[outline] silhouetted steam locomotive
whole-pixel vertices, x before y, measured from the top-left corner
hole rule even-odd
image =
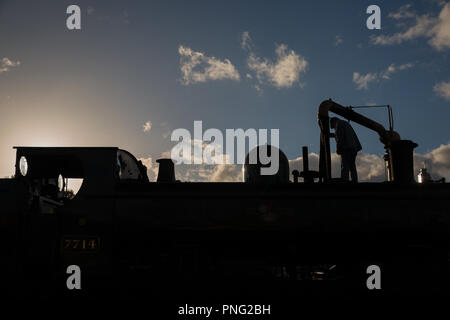
[[[383,289],[387,292],[447,293],[449,268],[450,185],[445,183],[414,183],[412,151],[416,144],[402,139],[392,128],[388,130],[348,108],[327,100],[319,107],[319,123],[321,130],[320,172],[309,171],[307,152],[303,152],[304,171],[294,173],[294,182],[289,181],[289,164],[285,155],[280,151],[280,169],[275,177],[259,176],[260,165],[245,164],[244,183],[205,183],[179,182],[175,180],[172,160],[161,160],[158,182],[148,182],[145,166],[128,152],[114,147],[17,147],[15,178],[0,180],[1,213],[0,218],[2,292],[15,296],[30,295],[49,296],[62,294],[94,297],[107,294],[130,296],[150,293],[159,297],[202,295],[211,296],[305,294],[322,294],[315,280],[324,280],[334,293],[366,291],[367,265],[379,265],[383,273]],[[328,110],[377,131],[386,147],[389,181],[381,183],[342,183],[331,177]],[[67,266],[78,265],[81,271],[82,290],[67,290]],[[83,183],[75,197],[67,196],[65,182],[67,178],[83,178]]]

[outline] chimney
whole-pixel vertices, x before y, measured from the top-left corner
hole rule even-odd
[[[175,174],[174,165],[173,161],[169,158],[164,158],[160,159],[157,159],[156,162],[159,163],[159,168],[158,173],[157,182],[175,182]]]

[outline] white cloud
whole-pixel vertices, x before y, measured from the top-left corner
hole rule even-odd
[[[380,156],[372,154],[360,153],[357,158],[356,163],[358,174],[359,180],[364,181],[380,182],[386,180],[385,173],[385,165],[384,161]]]
[[[240,79],[240,75],[232,63],[228,59],[222,60],[217,59],[214,57],[207,57],[204,53],[195,51],[189,48],[180,45],[178,51],[181,57],[180,60],[180,67],[182,74],[182,83],[186,85],[204,82],[211,80],[218,80],[229,79],[239,81]]]
[[[336,46],[336,47],[343,43],[343,37],[340,35],[336,35],[334,41],[334,46]]]
[[[263,89],[257,84],[255,84],[254,87],[257,92],[261,95],[263,94]]]
[[[231,165],[227,164],[211,165],[188,165],[182,164],[175,166],[176,175],[176,179],[181,181],[200,182],[242,182],[242,169],[241,165]]]
[[[240,166],[234,165],[235,166],[230,165],[226,165],[222,164],[214,167],[209,170],[209,171],[204,169],[199,171],[199,173],[205,181],[212,182],[237,182],[242,181],[242,174],[240,170],[233,171],[232,168],[237,168]]]
[[[146,132],[150,131],[152,127],[152,122],[150,121],[148,121],[144,123],[143,127],[143,131]]]
[[[20,66],[21,62],[19,61],[13,61],[6,57],[2,57],[4,58],[0,59],[0,73],[7,72],[13,67],[15,67]]]
[[[257,80],[261,84],[268,82],[278,88],[286,88],[290,87],[295,83],[299,81],[300,73],[305,72],[308,66],[308,62],[303,57],[292,50],[288,50],[287,45],[282,44],[276,47],[276,52],[277,58],[275,62],[270,61],[266,58],[262,59],[258,57],[251,51],[248,61],[248,65],[249,69],[255,72]]]
[[[356,160],[356,164],[359,182],[380,182],[385,181],[384,160],[377,155],[371,154],[359,153]],[[340,161],[340,156],[335,153],[331,153],[331,161],[332,167],[331,169],[332,177],[340,177],[341,166]],[[309,166],[310,170],[318,171],[319,165],[319,154],[315,153],[309,153]],[[289,161],[290,168],[290,172],[296,169],[301,172],[303,169],[303,161],[301,156],[299,158]]]
[[[391,13],[388,14],[388,17],[398,20],[401,19],[410,18],[414,18],[416,14],[409,10],[412,6],[411,4],[407,4],[402,6],[401,6],[397,12]]]
[[[243,180],[242,175],[242,169],[241,165],[236,165],[220,164],[222,165],[217,165],[212,174],[210,177],[210,181],[215,182],[238,182]]]
[[[434,28],[434,36],[431,38],[430,43],[432,46],[438,50],[450,49],[450,3],[447,3],[441,11],[439,16],[439,20],[437,24]]]
[[[392,64],[384,70],[380,72],[376,73],[368,73],[363,75],[358,72],[353,72],[353,81],[357,86],[358,90],[364,89],[368,89],[368,86],[371,82],[383,80],[389,80],[392,74],[397,73],[395,72],[406,70],[413,67],[415,65],[412,63],[407,63],[397,66]]]
[[[398,71],[401,71],[406,70],[413,67],[415,65],[412,63],[407,63],[405,64],[404,64],[397,66],[395,64],[391,64],[387,69],[380,74],[381,78],[386,79],[390,79],[390,76]]]
[[[399,32],[392,35],[386,35],[372,36],[371,39],[374,44],[379,45],[387,45],[400,44],[405,41],[412,40],[419,37],[432,37],[433,33],[433,29],[437,23],[437,19],[429,16],[430,15],[424,15],[422,16],[417,16],[415,24],[403,32]]]
[[[437,94],[445,99],[450,101],[450,82],[439,82],[433,87],[433,91]]]
[[[246,31],[242,33],[241,40],[241,48],[245,50],[251,50],[253,46],[252,40],[248,31]]]
[[[398,12],[390,14],[389,17],[397,20],[414,19],[414,23],[407,28],[406,30],[389,35],[372,36],[371,41],[377,45],[388,45],[399,44],[405,41],[412,40],[421,37],[429,38],[429,44],[437,50],[439,51],[450,48],[450,3],[446,3],[437,17],[429,14],[417,15],[409,10],[410,5],[401,7]]]
[[[224,145],[219,143],[212,143],[204,141],[200,139],[185,139],[177,143],[178,146],[180,146],[180,153],[178,157],[180,162],[187,163],[195,164],[200,163],[214,163],[214,158],[217,154],[218,159],[216,160],[222,163],[227,163],[229,155],[224,152]],[[190,153],[186,154],[181,150],[185,148],[191,151]]]
[[[147,167],[147,174],[150,182],[151,181],[156,181],[158,173],[158,164],[154,163],[151,156],[150,158],[150,156],[146,158],[138,158],[142,163],[144,165]]]
[[[355,72],[353,74],[353,81],[357,86],[357,88],[358,90],[363,89],[368,89],[368,85],[369,83],[374,81],[378,78],[377,74],[372,73],[368,73],[364,75],[359,74],[361,73]]]
[[[414,163],[415,173],[417,174],[420,168],[426,167],[428,172],[430,173],[433,179],[439,179],[443,177],[448,181],[450,180],[450,142],[445,145],[441,145],[437,148],[428,153],[423,155],[415,153],[414,156]]]

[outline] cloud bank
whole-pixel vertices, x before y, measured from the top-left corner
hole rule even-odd
[[[437,180],[443,177],[448,181],[450,178],[450,143],[440,146],[439,147],[425,154],[414,153],[414,173],[417,177],[420,168],[426,167],[434,180]],[[386,181],[384,161],[382,157],[374,154],[359,153],[356,162],[359,180],[362,182],[379,182]],[[336,153],[332,153],[331,157],[332,165],[332,176],[336,177],[340,177],[340,158]],[[318,170],[319,166],[319,155],[315,153],[309,153],[309,160],[310,170]],[[290,171],[297,169],[297,170],[302,171],[303,165],[301,156],[299,158],[289,161],[290,165]]]
[[[429,39],[428,43],[436,50],[441,51],[450,48],[450,3],[446,3],[442,8],[438,16],[434,16],[430,14],[418,15],[415,12],[411,11],[411,6],[410,4],[400,7],[397,12],[389,14],[389,17],[397,21],[401,21],[400,26],[405,23],[409,26],[402,31],[389,35],[372,36],[371,39],[372,43],[376,45],[391,45],[398,44],[418,38],[425,38]]]
[[[177,179],[182,181],[203,182],[238,182],[242,181],[242,165],[237,165],[222,164],[220,165],[179,165],[175,166]],[[448,182],[450,179],[450,142],[437,148],[427,153],[423,154],[414,153],[414,172],[416,176],[420,168],[426,167],[432,178],[436,180],[444,177]],[[381,156],[373,154],[359,153],[356,162],[360,182],[379,182],[386,181],[384,161]],[[147,167],[150,181],[156,181],[158,169],[158,165],[152,162],[152,158],[139,158]],[[332,163],[332,177],[340,177],[340,158],[336,153],[332,153],[331,157]],[[319,164],[319,155],[316,153],[309,153],[309,160],[310,170],[318,170]],[[301,156],[293,160],[289,160],[290,172],[296,169],[302,171],[303,164]]]

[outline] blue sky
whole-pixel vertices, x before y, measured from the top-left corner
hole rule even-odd
[[[193,120],[202,120],[204,128],[276,128],[280,129],[280,146],[291,160],[297,158],[304,144],[313,152],[319,151],[319,130],[316,119],[318,106],[322,100],[330,98],[344,105],[390,104],[394,109],[395,129],[405,139],[411,139],[419,144],[416,152],[433,160],[441,155],[429,155],[442,146],[441,175],[447,175],[450,110],[450,5],[444,1],[254,1],[15,1],[2,0],[0,4],[0,151],[4,155],[0,161],[0,177],[13,173],[14,158],[13,145],[111,145],[127,149],[138,157],[155,159],[175,145],[170,140],[170,132],[178,127],[193,130]],[[355,125],[365,153],[380,156],[385,152],[375,133]],[[70,31],[66,27],[66,7],[75,3],[81,7],[81,30]],[[366,26],[366,7],[375,3],[381,8],[381,30],[369,30]],[[202,56],[201,61],[188,76],[196,72],[202,81],[185,81],[182,67],[191,65],[195,54]],[[383,110],[363,110],[366,115],[387,125],[387,116]],[[180,56],[180,47],[190,49],[191,55]],[[144,131],[143,126],[150,120],[151,130]],[[248,41],[246,47],[242,42],[244,32]],[[205,67],[211,67],[207,76]]]

